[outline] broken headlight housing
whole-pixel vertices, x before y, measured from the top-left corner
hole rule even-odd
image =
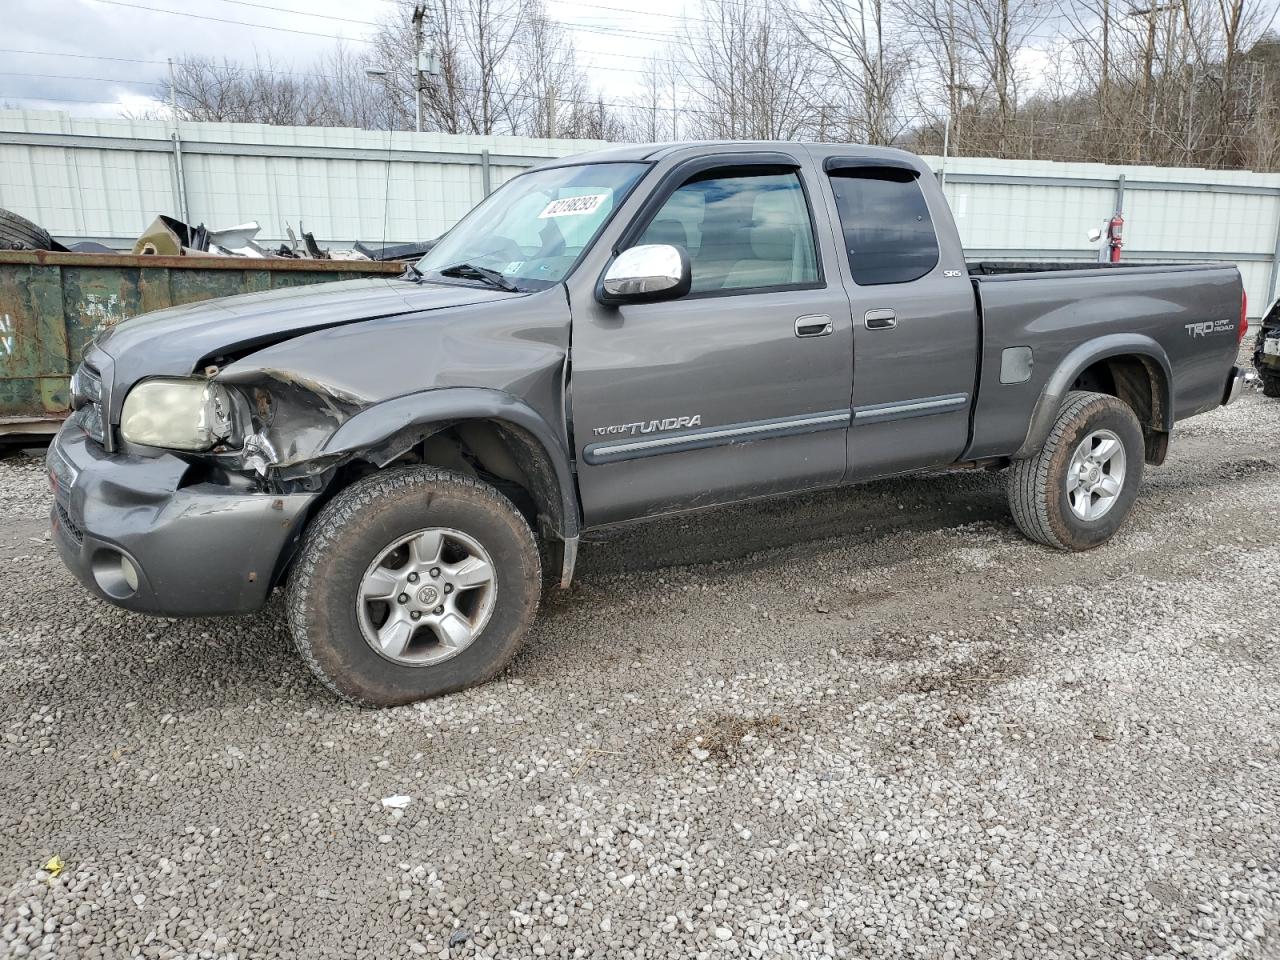
[[[233,438],[235,431],[234,401],[228,389],[207,380],[191,378],[155,378],[142,381],[132,388],[125,400],[120,423],[120,435],[128,442],[148,446],[189,451],[206,451]]]

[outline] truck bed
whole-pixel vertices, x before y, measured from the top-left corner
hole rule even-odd
[[[1235,265],[1207,263],[1052,264],[1028,262],[1016,263],[975,262],[968,267],[978,306],[981,340],[978,399],[972,410],[971,439],[964,459],[1000,456],[1019,449],[1028,432],[1038,402],[1056,406],[1075,381],[1076,373],[1104,355],[1146,357],[1172,387],[1166,409],[1158,412],[1163,426],[1218,406],[1223,400],[1224,374],[1237,350],[1237,332],[1242,303],[1242,282]],[[1002,369],[1008,351],[1033,349],[1030,377],[1015,381]]]

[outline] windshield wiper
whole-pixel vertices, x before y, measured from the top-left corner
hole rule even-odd
[[[520,288],[498,271],[470,263],[464,262],[441,269],[437,271],[441,276],[445,276],[479,280],[499,289],[509,292],[519,292]]]

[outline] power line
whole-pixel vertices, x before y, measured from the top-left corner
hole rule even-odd
[[[37,56],[55,56],[79,59],[102,60],[121,62],[165,65],[168,61],[139,59],[96,55],[89,55],[52,51],[42,51],[8,48],[0,48],[0,53],[6,53]]]
[[[671,107],[597,98],[569,97],[555,97],[557,103],[594,108],[601,106],[697,116],[722,116],[720,111],[689,106]],[[0,76],[27,76],[43,79],[56,79],[89,82],[109,82],[130,83],[165,89],[168,84],[152,81],[139,81],[75,75],[0,72]],[[1035,118],[1033,122],[1036,130],[1071,129],[1078,140],[1082,135],[1079,131],[1101,133],[1102,129],[1093,123]],[[65,97],[40,98],[14,94],[0,95],[53,103],[63,102],[111,105],[119,102]],[[904,123],[936,123],[942,121],[940,116],[922,113],[896,114],[894,120]],[[1097,140],[1088,138],[1090,147],[1129,150],[1134,145],[1128,140]],[[521,100],[527,102],[546,102],[540,95],[511,92],[504,95],[507,99]],[[1224,132],[1217,135],[1216,139],[1251,140],[1253,135]],[[469,87],[454,87],[463,93],[479,95],[482,91]],[[1015,129],[1009,132],[1016,136],[1026,135],[1026,131]],[[1046,138],[1030,134],[1032,141]],[[1082,158],[1076,157],[1072,161],[1082,162]],[[1031,123],[1030,118],[1024,118],[1024,122]],[[319,74],[305,74],[309,76],[323,76]],[[1041,159],[1052,159],[1042,154]],[[158,103],[163,97],[156,97]]]
[[[198,19],[257,29],[270,30],[337,40],[373,44],[375,40],[365,37],[352,37],[269,24],[255,23],[204,14],[148,6],[123,0],[93,0],[93,1],[155,13]],[[569,22],[564,24],[568,29],[605,36],[656,41],[670,41],[671,33],[617,27],[593,26]],[[383,23],[309,12],[278,8],[249,0],[221,0],[228,3],[275,12],[313,16],[375,28],[381,27]],[[691,21],[717,23],[714,19],[685,13],[671,14],[580,1],[578,5],[586,8],[647,16],[663,16],[687,22]],[[634,59],[649,59],[633,54],[583,50],[586,54]],[[1025,39],[1037,39],[1056,44],[1063,39],[1063,35],[1047,36],[1028,33]],[[627,73],[643,73],[644,71],[615,67],[605,67],[593,64],[592,68]],[[750,9],[750,3],[731,0],[719,0],[724,3]],[[517,16],[495,15],[497,19],[522,20]],[[660,62],[679,65],[679,61],[654,57]],[[898,26],[906,32],[906,24]]]
[[[275,25],[254,23],[184,11],[178,11],[152,7],[123,0],[93,0],[93,2],[141,10],[146,12],[171,15],[260,29],[265,29],[301,35],[356,42],[369,43],[374,42],[366,38],[342,36]]]
[[[269,30],[336,40],[373,44],[375,40],[365,37],[349,37],[270,24],[255,23],[204,14],[148,6],[123,0],[92,0],[97,2],[149,12],[197,19],[256,29]],[[567,29],[609,37],[658,41],[669,41],[672,34],[625,28],[587,25],[569,23]],[[582,49],[581,52],[589,56],[598,56],[645,60],[649,59],[674,66],[684,65],[674,59]],[[643,76],[647,70],[591,63],[584,68],[616,73],[623,73]],[[222,0],[229,3],[277,12],[297,13],[300,11],[284,10],[250,0]],[[582,2],[584,7],[630,13],[645,14],[635,8],[613,7]],[[333,16],[329,19],[376,28],[382,25],[378,22]],[[703,17],[670,14],[666,16],[680,16],[683,21],[694,20],[711,23],[716,21]],[[496,15],[497,19],[521,19],[513,16]],[[328,16],[319,14],[307,15]]]
[[[304,30],[271,24],[255,23],[198,13],[153,7],[124,0],[93,0],[93,2],[141,10],[146,12],[185,17],[258,29],[263,29],[331,39],[371,44],[376,42],[368,37],[348,36]],[[581,25],[571,25],[573,29],[606,35],[637,39],[670,40],[669,34],[631,29],[596,27]],[[223,0],[249,6],[273,9],[247,0]],[[349,20],[348,22],[374,27],[382,26],[378,22]],[[523,22],[521,18],[513,16],[497,16],[496,18]]]
[[[23,71],[0,71],[0,76],[19,76],[40,79],[66,80],[77,81],[89,81],[113,83],[137,84],[156,87],[165,88],[166,84],[160,82],[119,78],[76,75],[50,74],[35,74]]]

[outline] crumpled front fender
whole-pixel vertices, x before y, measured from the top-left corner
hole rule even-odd
[[[428,390],[403,396],[365,408],[339,427],[323,446],[319,456],[336,461],[358,457],[382,467],[428,437],[456,423],[479,420],[493,423],[503,430],[504,438],[516,448],[517,456],[535,488],[530,491],[556,525],[562,538],[576,537],[579,524],[569,452],[556,430],[535,410],[520,399],[502,391],[485,388],[457,387]]]

